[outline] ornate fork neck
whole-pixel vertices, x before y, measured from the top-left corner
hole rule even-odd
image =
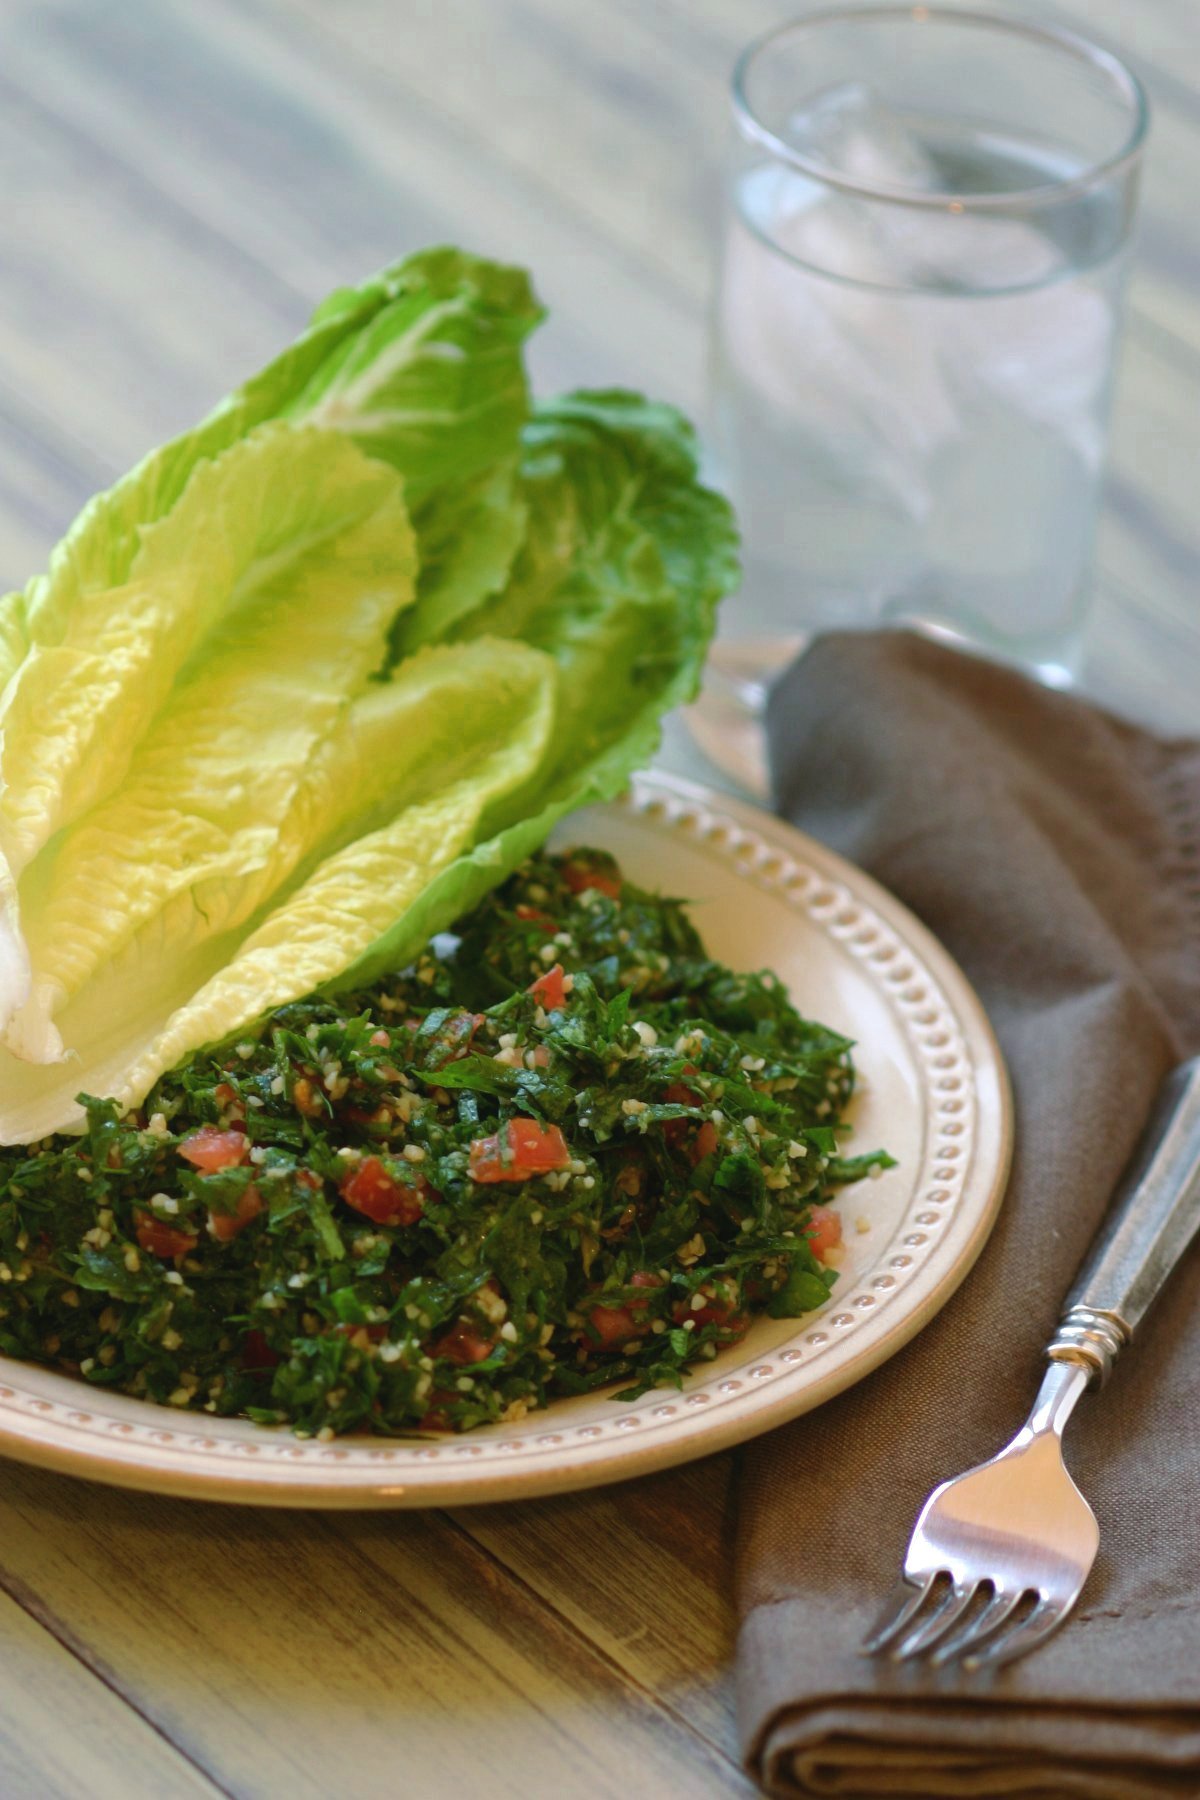
[[[1116,1312],[1079,1303],[1069,1306],[1046,1352],[1053,1362],[1081,1365],[1102,1385],[1107,1379],[1116,1357],[1129,1341],[1132,1334],[1130,1328]]]
[[[1051,1359],[1035,1402],[1024,1429],[1029,1435],[1039,1435],[1051,1432],[1061,1440],[1064,1428],[1077,1402],[1093,1378],[1093,1369],[1081,1359]]]

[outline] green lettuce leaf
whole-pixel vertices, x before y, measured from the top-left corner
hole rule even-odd
[[[317,314],[319,332],[355,320],[278,412],[284,416],[346,431],[362,448],[403,472],[413,510],[443,483],[464,483],[514,449],[529,406],[521,352],[522,342],[543,315],[523,271],[480,261],[451,248],[424,252],[378,277],[387,293],[366,318],[363,303]]]
[[[421,565],[416,605],[396,620],[392,640],[393,660],[448,634],[458,621],[504,587],[527,529],[528,509],[519,489],[516,456],[510,462],[498,464],[460,486],[446,486],[420,508],[415,521],[420,541]]]
[[[30,991],[32,975],[30,960],[21,927],[17,884],[2,855],[0,855],[0,1018],[10,1018],[26,1001]]]
[[[322,862],[301,889],[272,912],[262,926],[169,1025],[130,1074],[126,1087],[131,1096],[144,1094],[159,1075],[200,1044],[219,1039],[267,1010],[327,985],[416,906],[431,885],[476,840],[485,812],[523,789],[545,757],[554,732],[556,679],[553,662],[523,647],[482,640],[489,656],[485,688],[474,687],[471,708],[457,719],[461,773],[425,799],[403,808],[389,824],[362,836]],[[528,659],[525,674],[537,683],[505,681],[506,667],[518,656]]]
[[[170,513],[198,462],[217,456],[266,420],[281,418],[336,427],[405,476],[412,510],[444,481],[457,483],[513,455],[529,407],[521,345],[543,316],[524,272],[486,261],[447,247],[420,252],[384,270],[358,288],[341,290],[318,308],[308,329],[279,357],[223,400],[202,424],[151,453],[124,478],[88,503],[27,591],[28,622],[60,637],[81,593],[122,586],[129,580],[144,527]]]
[[[655,749],[662,712],[695,694],[717,602],[737,577],[729,508],[698,485],[693,434],[675,412],[621,392],[569,395],[528,412],[520,344],[539,316],[524,276],[450,251],[430,251],[328,300],[296,346],[84,511],[39,579],[0,602],[0,1020],[12,1015],[0,1062],[0,1142],[22,1142],[78,1123],[80,1088],[136,1104],[168,1064],[311,989],[357,985],[401,964],[542,842],[566,812],[614,794]]]
[[[24,596],[17,591],[0,596],[0,698],[7,684],[27,653],[28,645],[24,615]]]
[[[381,935],[435,874],[473,842],[482,813],[524,784],[545,759],[555,731],[558,677],[553,659],[522,644],[483,639],[470,644],[433,647],[413,658],[387,683],[374,684],[357,698],[307,770],[295,807],[278,836],[283,847],[270,869],[277,884],[263,897],[264,881],[210,885],[208,897],[225,911],[205,918],[189,889],[179,895],[173,913],[147,923],[69,997],[56,1020],[73,1060],[47,1066],[0,1055],[0,1142],[21,1142],[82,1122],[75,1096],[82,1084],[134,1104],[165,1069],[203,1043],[250,1025],[258,1015],[323,983]]]
[[[409,910],[330,986],[360,986],[405,963],[430,936],[449,925],[541,844],[561,818],[577,808],[613,797],[657,749],[664,712],[695,697],[719,599],[737,584],[737,533],[727,501],[698,484],[695,433],[678,412],[626,392],[573,393],[539,406],[524,434],[521,489],[530,519],[527,537],[504,594],[458,621],[449,635],[459,642],[484,634],[524,641],[553,657],[559,669],[561,725],[535,778],[488,811],[479,843],[434,877]]]
[[[389,625],[415,593],[415,551],[399,477],[336,433],[270,423],[195,472],[175,510],[145,534],[137,562],[167,572],[190,570],[192,582],[147,578],[134,620],[109,614],[90,640],[106,651],[111,680],[80,683],[81,698],[101,690],[111,697],[96,732],[85,711],[76,734],[59,732],[57,710],[16,715],[24,733],[4,732],[1,807],[16,815],[9,836],[18,849],[63,825],[62,807],[46,799],[62,769],[64,744],[81,755],[53,798],[90,799],[110,765],[122,777],[91,810],[80,804],[43,864],[31,868],[21,892],[35,976],[30,997],[7,1027],[6,1042],[19,1055],[42,1062],[64,1054],[52,1017],[89,978],[153,919],[180,954],[198,937],[236,927],[293,867],[310,840],[302,800],[312,758],[383,660]],[[21,676],[44,666],[31,657],[16,677]],[[76,615],[95,612],[85,597]]]
[[[76,819],[121,785],[135,749],[169,699],[178,706],[177,684],[184,670],[192,690],[241,657],[240,636],[250,630],[269,659],[270,624],[255,623],[255,614],[269,601],[293,604],[306,630],[325,633],[336,656],[339,610],[347,607],[345,651],[356,664],[359,683],[379,665],[379,646],[393,617],[414,598],[415,551],[400,479],[339,434],[266,424],[217,458],[198,463],[175,508],[143,531],[127,584],[84,593],[62,616],[33,614],[32,645],[0,701],[0,848],[17,878],[66,821]]]

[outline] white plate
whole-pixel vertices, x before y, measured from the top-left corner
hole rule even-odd
[[[682,1392],[656,1389],[631,1406],[601,1393],[557,1402],[522,1421],[436,1441],[348,1438],[325,1444],[243,1422],[185,1414],[93,1388],[60,1374],[0,1357],[0,1452],[26,1461],[115,1484],[216,1500],[327,1507],[454,1505],[550,1493],[626,1478],[704,1455],[792,1419],[859,1380],[916,1334],[952,1294],[980,1252],[1000,1203],[1011,1147],[1011,1107],[1003,1064],[980,1004],[945,950],[898,902],[842,859],[764,813],[655,772],[637,778],[627,801],[573,816],[559,843],[595,843],[612,851],[635,882],[693,900],[693,916],[712,954],[734,967],[776,969],[801,1010],[856,1039],[860,1092],[853,1109],[856,1148],[888,1147],[899,1167],[842,1192],[848,1250],[834,1295],[823,1310],[798,1321],[757,1320],[745,1340],[689,1378]]]

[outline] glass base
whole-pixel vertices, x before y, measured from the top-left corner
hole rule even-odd
[[[1058,645],[1041,653],[1035,650],[1024,656],[1017,650],[999,646],[991,647],[936,615],[928,616],[909,610],[885,621],[890,625],[915,632],[960,653],[1005,664],[1048,686],[1062,690],[1071,689],[1078,684],[1079,645],[1075,643]]]
[[[685,710],[684,717],[691,739],[707,759],[749,797],[762,804],[770,803],[771,793],[764,724],[767,698],[771,681],[806,647],[813,634],[798,634],[786,637],[715,641],[706,664],[703,690],[696,702]]]

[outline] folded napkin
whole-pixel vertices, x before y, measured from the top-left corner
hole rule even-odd
[[[919,1506],[935,1483],[994,1453],[1020,1425],[1042,1376],[1042,1350],[1166,1069],[1200,1046],[1200,743],[1166,742],[999,668],[901,633],[826,637],[785,675],[771,698],[768,730],[779,811],[878,877],[936,932],[978,988],[1005,1052],[1016,1092],[1017,1144],[1011,1183],[994,1235],[962,1289],[915,1341],[860,1386],[751,1447],[744,1458],[739,1521],[739,1705],[746,1761],[770,1792],[790,1796],[1037,1796],[1044,1800],[1141,1800],[1200,1795],[1200,1251],[1185,1261],[1102,1393],[1085,1395],[1067,1432],[1067,1461],[1101,1521],[1102,1550],[1075,1617],[1036,1654],[986,1679],[894,1667],[857,1654],[892,1585]]]

